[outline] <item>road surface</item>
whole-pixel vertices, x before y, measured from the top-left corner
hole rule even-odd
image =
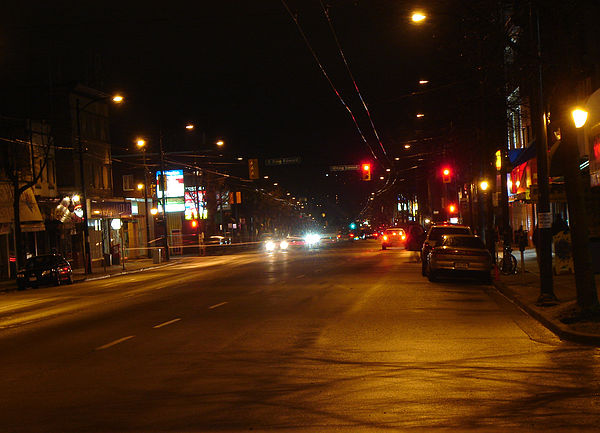
[[[467,281],[427,282],[407,251],[396,249],[381,251],[376,241],[356,241],[325,249],[274,254],[251,253],[185,259],[157,270],[66,286],[0,294],[0,432],[187,432],[292,431],[297,432],[446,431],[596,431],[600,422],[600,350],[562,342],[496,292],[493,287]]]

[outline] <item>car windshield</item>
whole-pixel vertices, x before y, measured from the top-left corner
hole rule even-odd
[[[442,246],[460,247],[471,248],[486,249],[482,241],[479,237],[471,236],[449,236],[445,237]]]
[[[470,235],[471,233],[469,227],[451,227],[448,226],[444,227],[433,227],[429,236],[429,240],[439,242],[441,241],[444,235],[451,235],[455,234],[460,235]]]
[[[47,256],[39,256],[31,258],[27,261],[26,266],[29,269],[37,268],[47,266],[51,266],[60,260],[53,256],[49,255]]]

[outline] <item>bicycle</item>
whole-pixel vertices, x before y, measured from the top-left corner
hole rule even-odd
[[[512,275],[517,273],[517,260],[512,253],[512,247],[508,244],[504,246],[503,251],[503,255],[499,262],[499,271],[504,275]]]

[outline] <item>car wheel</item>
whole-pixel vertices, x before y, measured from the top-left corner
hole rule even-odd
[[[60,286],[62,283],[61,278],[60,280],[60,276],[57,272],[56,274],[55,281],[55,285],[58,286]]]
[[[435,273],[432,271],[430,269],[427,275],[429,281],[431,282],[435,282],[437,281],[437,277]]]
[[[386,250],[387,247],[383,245],[382,246],[382,250]]]
[[[26,288],[26,284],[22,283],[18,283],[17,286],[17,290],[25,290]]]
[[[67,284],[73,284],[73,280],[72,275],[69,275],[68,279],[67,280]]]
[[[422,261],[422,276],[426,276],[427,274],[427,265],[426,261]]]

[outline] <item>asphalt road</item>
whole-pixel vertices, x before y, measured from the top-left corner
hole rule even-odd
[[[492,287],[466,281],[431,283],[420,275],[420,268],[404,250],[381,251],[375,241],[362,241],[317,251],[269,255],[256,253],[188,259],[157,270],[68,286],[7,293],[0,296],[0,432],[146,432],[301,431],[309,432],[426,431],[597,431],[600,420],[600,350],[562,342],[497,293]]]

